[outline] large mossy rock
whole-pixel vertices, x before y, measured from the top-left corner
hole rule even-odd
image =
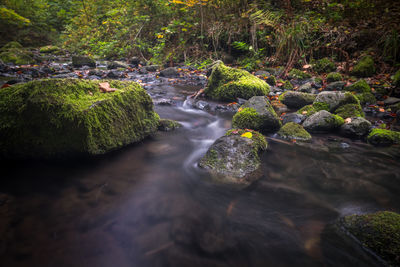
[[[294,122],[288,122],[278,131],[278,135],[284,139],[292,140],[307,141],[311,140],[312,136],[300,125]]]
[[[312,77],[311,74],[307,73],[297,69],[293,68],[288,74],[288,78],[290,79],[303,80],[310,79]]]
[[[17,85],[0,90],[0,156],[10,158],[48,158],[79,155],[93,155],[102,154],[141,140],[157,130],[159,117],[153,110],[153,104],[151,98],[139,84],[130,82],[109,81],[110,87],[118,89],[114,92],[101,93],[99,89],[99,81],[92,81],[72,79],[45,79]]]
[[[313,104],[314,107],[324,106],[326,108],[322,108],[320,109],[325,109],[331,112],[335,111],[338,108],[343,105],[350,104],[359,104],[358,100],[354,95],[349,92],[344,93],[340,92],[325,91],[318,94]]]
[[[313,70],[314,70],[318,73],[323,73],[332,72],[336,70],[336,66],[335,66],[334,62],[333,62],[328,58],[322,58],[324,59],[317,60],[315,64],[313,66]]]
[[[305,106],[313,103],[316,97],[316,95],[308,93],[299,92],[294,91],[290,91],[283,93],[279,98],[279,100],[284,104],[290,108],[301,108]]]
[[[331,132],[335,130],[341,126],[344,122],[343,118],[339,116],[332,114],[325,110],[322,110],[312,115],[305,120],[303,124],[304,130],[305,128],[308,132],[315,133],[320,133]]]
[[[345,88],[346,91],[349,91],[357,93],[371,93],[371,89],[367,82],[363,79],[362,79]]]
[[[15,41],[10,41],[12,42],[9,42],[3,46],[0,50],[1,51],[6,51],[10,49],[23,49],[23,46],[19,43]]]
[[[237,128],[246,129],[250,129],[264,133],[268,133],[277,131],[281,127],[281,123],[280,119],[277,115],[267,97],[263,96],[256,96],[251,98],[242,105],[239,110],[234,116],[232,122],[233,127]]]
[[[346,231],[346,234],[349,234],[358,241],[358,244],[365,248],[367,252],[372,251],[376,255],[377,255],[386,262],[385,266],[400,266],[400,214],[388,211],[383,211],[371,214],[346,216],[340,219],[338,223],[340,227]]]
[[[56,46],[50,45],[46,45],[48,46],[41,47],[39,50],[40,53],[49,54],[54,54],[59,55],[63,54],[63,50],[60,48]]]
[[[365,115],[360,104],[345,104],[347,105],[340,106],[340,107],[336,109],[334,113],[345,119],[347,118],[364,117],[365,117]]]
[[[364,56],[364,57],[360,59],[356,65],[354,67],[351,73],[353,75],[357,77],[369,77],[375,74],[376,71],[374,61],[372,57],[370,56]]]
[[[10,42],[3,46],[0,50],[0,60],[1,60],[5,63],[12,63],[18,65],[34,64],[33,54],[30,52],[24,49],[20,43],[12,41],[14,42]]]
[[[337,72],[332,72],[327,75],[326,79],[328,83],[338,82],[343,80],[343,78],[341,74]]]
[[[78,56],[72,56],[72,63],[73,67],[78,68],[85,66],[93,67],[94,68],[96,67],[96,63],[94,59],[90,57],[86,56],[82,56],[76,55]]]
[[[200,167],[210,171],[214,179],[222,183],[229,184],[248,185],[253,181],[260,177],[257,173],[260,165],[259,153],[267,148],[267,142],[262,134],[254,131],[249,131],[238,129],[227,131],[226,135],[216,140],[199,163]]]
[[[246,71],[225,66],[221,61],[213,65],[211,74],[204,92],[206,96],[216,100],[234,101],[238,98],[248,99],[254,96],[263,96],[268,94],[270,90],[269,85],[264,81]]]
[[[380,129],[374,128],[369,134],[367,138],[368,143],[369,143],[376,146],[389,146],[395,144],[400,144],[400,132],[391,131],[391,130]]]

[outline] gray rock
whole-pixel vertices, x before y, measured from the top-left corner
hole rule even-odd
[[[145,67],[141,67],[139,70],[139,74],[147,74],[148,72]]]
[[[301,114],[295,113],[288,113],[290,114],[285,114],[282,118],[282,123],[285,124],[289,122],[293,122],[299,124],[301,124],[306,118],[307,117]]]
[[[327,91],[342,91],[344,88],[346,84],[346,82],[340,81],[336,81],[338,82],[333,82],[328,84],[326,88]]]
[[[301,108],[305,106],[313,103],[316,97],[316,95],[305,93],[294,91],[288,91],[283,94],[280,98],[281,102],[286,105],[290,108]]]
[[[308,82],[304,84],[299,87],[298,90],[300,92],[311,93],[313,90],[312,83],[310,82]]]
[[[136,68],[140,63],[140,59],[137,57],[132,57],[130,60],[130,64],[134,65]]]
[[[179,76],[179,74],[177,68],[173,67],[168,67],[170,68],[167,68],[161,71],[160,74],[161,77],[175,77]]]
[[[400,98],[393,97],[389,97],[385,99],[384,102],[385,105],[392,105],[400,102]]]
[[[119,61],[111,61],[113,62],[109,62],[107,66],[108,69],[112,69],[125,68],[125,69],[129,68],[129,65],[123,62]]]
[[[145,69],[149,72],[153,72],[157,71],[160,67],[159,65],[148,65],[150,66],[145,66]]]
[[[369,121],[361,117],[355,117],[357,118],[352,118],[351,122],[347,123],[345,123],[340,127],[340,131],[343,135],[351,137],[360,137],[364,136],[368,134],[372,125]]]
[[[94,67],[96,67],[96,62],[92,58],[85,56],[72,56],[72,63],[73,67],[78,68],[85,66]]]
[[[94,70],[90,70],[88,74],[89,76],[93,75],[101,77],[103,75],[103,71],[102,71],[98,69],[92,69]]]
[[[210,171],[214,179],[222,183],[244,185],[248,185],[259,177],[256,172],[260,165],[260,161],[258,153],[262,150],[266,149],[267,144],[264,137],[259,134],[254,132],[252,138],[243,137],[239,134],[234,134],[226,135],[216,140],[212,146],[209,149],[204,157],[199,161],[199,166]],[[253,137],[256,135],[264,139],[263,145],[256,141],[257,138]]]
[[[305,120],[303,124],[304,129],[305,129],[310,132],[314,133],[318,133],[329,132],[333,131],[340,127],[344,122],[344,120],[340,117],[336,115],[334,115],[327,111],[323,110],[320,111],[312,115]]]
[[[253,74],[256,76],[270,76],[270,73],[266,71],[260,70],[256,72]]]
[[[111,72],[107,73],[106,77],[108,78],[115,79],[123,77],[123,74],[121,72],[117,71],[109,71]]]
[[[208,110],[210,107],[209,103],[208,103],[205,101],[199,100],[201,101],[196,101],[198,102],[194,103],[194,107],[201,110]]]
[[[165,106],[169,106],[173,105],[173,101],[170,99],[163,98],[161,99],[154,100],[154,104],[159,105]]]
[[[356,97],[352,94],[348,92],[342,93],[344,92],[337,92],[325,91],[318,94],[313,104],[318,103],[323,103],[328,105],[330,111],[334,111],[335,110],[339,107],[346,104],[358,104],[359,102]]]

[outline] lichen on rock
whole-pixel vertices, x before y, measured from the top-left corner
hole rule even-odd
[[[48,158],[81,155],[94,155],[103,154],[107,152],[141,140],[157,130],[159,118],[153,109],[153,104],[151,98],[139,84],[132,82],[108,81],[111,87],[119,90],[111,93],[101,93],[99,89],[99,82],[105,81],[94,81],[70,79],[46,79],[34,81],[5,88],[0,91],[0,156],[10,158]]]
[[[205,89],[204,94],[208,97],[217,100],[234,101],[238,98],[248,99],[254,96],[263,96],[268,94],[270,90],[269,85],[264,81],[246,71],[225,66],[222,62],[220,62],[213,65],[211,74],[209,78],[207,86]]]

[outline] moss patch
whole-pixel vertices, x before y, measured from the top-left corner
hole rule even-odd
[[[232,123],[233,127],[237,128],[248,129],[258,130],[262,129],[263,121],[263,119],[257,112],[254,108],[245,108],[238,112],[233,116]]]
[[[247,129],[246,130],[240,129],[230,129],[232,130],[228,130],[225,135],[229,136],[230,135],[240,135],[240,136],[250,131],[252,133],[252,137],[251,138],[255,143],[255,149],[256,151],[263,150],[267,149],[268,143],[266,140],[265,136],[258,132],[253,130]],[[248,137],[244,137],[242,138],[246,138]]]
[[[173,120],[165,119],[160,119],[158,127],[158,130],[167,132],[170,131],[174,130],[181,127],[182,125],[179,123]]]
[[[285,81],[283,85],[283,89],[286,90],[293,90],[294,87],[293,86],[291,82],[289,81]]]
[[[62,52],[62,51],[59,47],[51,45],[46,46],[42,47],[39,50],[40,53],[48,53],[61,54]]]
[[[359,100],[362,105],[369,104],[373,104],[377,101],[375,97],[372,93],[366,92],[367,93],[356,94],[355,97]]]
[[[360,105],[358,104],[346,104],[336,109],[335,114],[345,119],[348,118],[361,117],[365,117],[365,115]]]
[[[353,75],[357,77],[369,77],[375,74],[376,71],[374,61],[372,57],[370,56],[365,56],[355,65],[351,73]]]
[[[314,107],[313,105],[307,105],[297,111],[298,114],[300,114],[304,115],[308,117],[316,113],[317,111]]]
[[[345,90],[348,91],[359,93],[371,93],[371,89],[370,87],[365,80],[360,80],[350,86],[346,87]]]
[[[289,72],[288,76],[290,79],[294,79],[303,80],[308,79],[312,77],[311,74],[303,72],[304,71],[299,70],[294,68],[295,69],[293,69]]]
[[[312,138],[310,134],[300,125],[293,122],[290,122],[283,125],[283,127],[278,131],[278,135],[285,139],[289,139],[290,140],[294,139],[303,141],[307,141],[311,139]]]
[[[341,74],[336,72],[332,72],[327,75],[327,79],[326,77],[328,83],[336,82],[338,81],[342,81],[343,79],[342,75]]]
[[[10,42],[6,44],[2,47],[0,51],[6,51],[10,49],[23,49],[23,46],[19,43],[15,41],[11,41],[13,42]]]
[[[393,144],[400,144],[400,132],[391,131],[391,130],[380,129],[374,128],[370,133],[367,138],[368,143],[372,144],[376,146],[389,146]]]
[[[397,87],[400,87],[400,70],[398,70],[393,77],[393,85]]]
[[[329,105],[326,103],[320,102],[316,102],[311,105],[314,107],[314,108],[316,112],[323,110],[329,111]]]
[[[396,213],[387,211],[382,211],[377,213],[362,215],[355,215],[347,216],[342,219],[342,223],[345,229],[358,239],[361,244],[377,254],[391,265],[394,266],[400,265],[400,215]]]
[[[101,154],[141,140],[157,129],[159,117],[153,110],[153,104],[151,98],[139,84],[131,82],[109,81],[111,87],[119,89],[112,93],[101,93],[99,89],[99,81],[93,81],[70,79],[45,79],[17,85],[0,90],[0,155],[14,158],[47,158],[80,154]]]
[[[206,96],[217,100],[234,101],[238,98],[250,99],[253,96],[260,96],[267,95],[270,90],[269,85],[265,82],[257,77],[252,75],[244,70],[236,69],[225,66],[222,62],[214,66],[206,88],[204,92]]]
[[[314,70],[318,73],[324,73],[331,72],[336,70],[336,67],[334,63],[328,58],[322,58],[324,59],[317,60],[313,67]]]
[[[5,63],[12,63],[18,65],[20,65],[33,64],[34,62],[32,53],[29,52],[22,49],[12,48],[0,53],[0,59]]]
[[[85,66],[85,65],[91,67],[96,67],[96,63],[94,59],[90,57],[86,56],[73,56],[72,59],[72,65],[77,68]]]

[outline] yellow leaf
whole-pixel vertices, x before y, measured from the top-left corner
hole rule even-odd
[[[252,133],[250,132],[246,132],[242,134],[241,137],[245,137],[251,139],[252,137]]]

